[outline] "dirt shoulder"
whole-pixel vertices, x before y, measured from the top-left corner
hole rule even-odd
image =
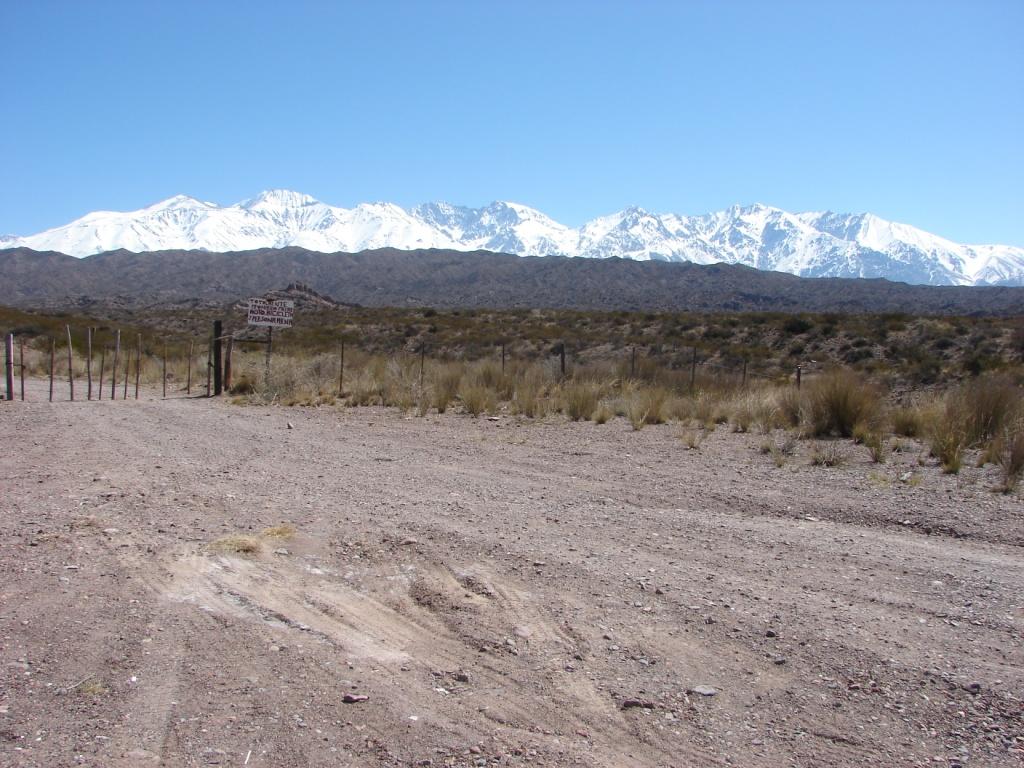
[[[839,468],[811,467],[803,444],[781,469],[758,450],[763,438],[718,430],[688,451],[675,425],[633,430],[621,419],[602,425],[443,416],[412,419],[392,410],[243,408],[219,401],[143,399],[137,402],[2,403],[0,551],[0,766],[470,766],[485,765],[610,766],[1018,766],[1024,756],[1024,506],[1020,497],[993,493],[988,469],[946,477],[911,449],[878,466],[853,445]],[[258,551],[240,555],[210,545],[231,542]],[[296,532],[277,538],[264,531],[285,524]]]

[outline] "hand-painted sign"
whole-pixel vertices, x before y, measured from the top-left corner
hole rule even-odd
[[[261,298],[250,298],[248,309],[248,324],[254,326],[291,327],[294,315],[294,302],[290,300],[269,301]]]

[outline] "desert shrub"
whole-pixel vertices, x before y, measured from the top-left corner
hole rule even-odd
[[[1007,429],[997,442],[997,463],[1001,471],[1001,490],[1006,493],[1012,492],[1017,486],[1024,472],[1024,422],[1018,422],[1013,428]]]
[[[445,413],[449,404],[457,397],[462,380],[462,372],[459,367],[447,366],[436,372],[432,379],[432,403],[439,413]]]
[[[593,384],[582,382],[571,382],[562,388],[561,394],[562,408],[571,421],[589,420],[597,408],[599,401],[599,391]]]
[[[531,418],[538,418],[544,416],[546,411],[546,404],[544,398],[544,389],[543,378],[538,372],[529,371],[517,380],[512,399],[512,406],[516,413]]]
[[[907,437],[917,437],[923,434],[924,418],[920,409],[912,407],[906,408],[901,408],[903,407],[892,410],[890,415],[892,432],[897,435]]]
[[[799,427],[803,423],[808,406],[806,394],[801,390],[791,387],[786,387],[779,390],[776,395],[776,402],[779,417],[785,427]]]
[[[463,385],[460,390],[460,396],[467,413],[475,417],[483,413],[493,412],[497,404],[497,399],[494,390],[479,383],[474,383],[467,385]]]
[[[602,401],[593,413],[592,416],[593,421],[597,424],[604,424],[615,415],[614,412],[606,402]]]
[[[885,463],[887,456],[886,444],[880,433],[876,432],[870,432],[863,437],[862,444],[866,447],[873,462],[877,464]]]
[[[967,430],[966,441],[971,445],[995,438],[1014,421],[1021,409],[1021,404],[1024,392],[1006,377],[982,376],[968,383],[959,391],[952,394],[956,408],[964,410],[961,418]]]
[[[681,433],[681,438],[689,450],[697,450],[703,441],[704,435],[700,430],[692,429],[686,429]]]
[[[816,436],[836,435],[842,437],[851,437],[856,426],[861,425],[870,429],[878,423],[880,416],[880,393],[860,376],[849,371],[836,370],[826,373],[812,382],[808,387],[809,420],[812,434]]]
[[[816,466],[835,467],[840,465],[844,462],[846,457],[839,445],[835,443],[819,443],[814,444],[811,456],[811,464]]]

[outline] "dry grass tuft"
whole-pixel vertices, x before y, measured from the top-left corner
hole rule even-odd
[[[292,526],[288,524],[280,524],[280,525],[269,527],[262,530],[260,535],[264,538],[285,539],[292,539],[296,533],[296,529]]]
[[[862,378],[848,371],[831,371],[814,380],[808,387],[810,433],[816,437],[830,436],[851,437],[856,427],[871,430],[879,423],[881,415],[880,403],[882,399],[877,389]]]
[[[830,442],[823,443],[817,442],[814,446],[811,456],[811,464],[816,466],[833,467],[839,466],[845,462],[846,458],[845,454],[838,444]]]
[[[262,543],[256,538],[252,536],[237,534],[232,534],[220,538],[210,543],[208,546],[209,551],[226,554],[255,555],[262,551]]]

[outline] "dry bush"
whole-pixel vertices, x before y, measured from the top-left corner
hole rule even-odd
[[[783,427],[800,427],[804,422],[808,407],[806,394],[801,390],[791,387],[785,387],[778,390],[775,397],[778,415]]]
[[[493,413],[497,405],[496,393],[490,388],[479,383],[464,383],[460,388],[459,395],[467,413],[475,417],[483,413]]]
[[[892,433],[896,435],[913,438],[924,434],[925,417],[922,409],[915,407],[901,407],[892,410],[890,416]]]
[[[547,413],[547,403],[545,399],[545,385],[543,373],[535,367],[522,373],[516,380],[512,398],[512,405],[515,412],[529,418],[541,418]]]
[[[626,415],[634,430],[640,430],[645,425],[651,425],[664,423],[666,415],[666,406],[670,399],[670,392],[660,387],[645,387],[633,389],[623,396]]]
[[[561,397],[562,409],[571,421],[589,420],[597,409],[600,399],[600,391],[596,385],[588,382],[572,381],[561,388]]]
[[[997,463],[1001,472],[1001,484],[1000,489],[1005,493],[1010,493],[1015,490],[1024,472],[1024,420],[1021,420],[1004,432],[996,442]]]
[[[613,411],[606,401],[601,401],[596,410],[593,412],[592,417],[593,421],[597,424],[604,424],[615,415]]]
[[[689,450],[698,450],[704,438],[704,433],[696,429],[685,429],[681,434],[681,438]]]
[[[812,450],[811,459],[811,464],[816,466],[835,467],[840,465],[844,462],[846,458],[845,454],[838,444],[829,442],[826,443],[816,442]]]
[[[857,374],[846,370],[835,370],[823,374],[808,385],[807,392],[809,411],[810,433],[817,437],[833,435],[850,438],[858,426],[870,430],[877,426],[882,416],[880,404],[882,398],[878,390]]]
[[[962,421],[967,430],[966,439],[968,445],[976,445],[999,436],[1003,430],[1010,426],[1021,412],[1021,405],[1024,392],[1007,377],[989,375],[980,377],[969,382],[953,395],[957,408],[963,409]]]
[[[454,401],[458,394],[463,374],[460,367],[452,365],[447,365],[442,368],[435,370],[431,380],[432,400],[433,407],[437,409],[438,413],[445,413],[450,403]]]

